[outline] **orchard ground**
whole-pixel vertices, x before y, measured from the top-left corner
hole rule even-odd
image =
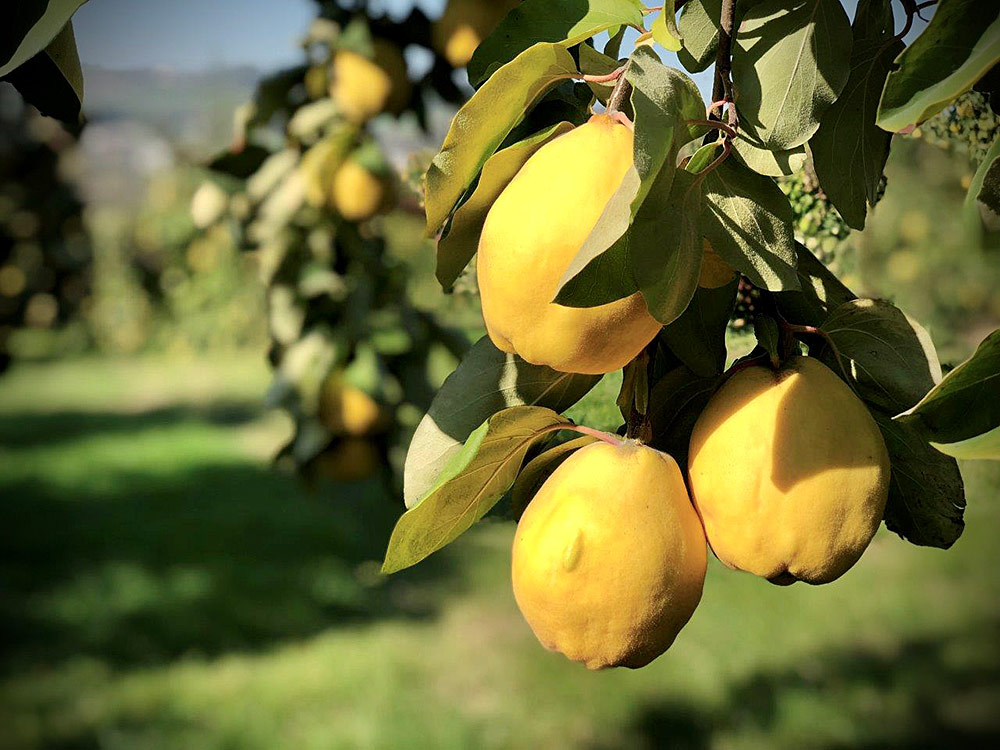
[[[0,603],[5,643],[0,670],[0,748],[660,747],[875,747],[987,742],[1000,736],[1000,579],[995,559],[1000,465],[968,465],[967,531],[950,552],[915,548],[882,530],[858,566],[829,586],[779,588],[711,561],[702,605],[670,651],[644,670],[592,673],[540,648],[516,609],[508,577],[513,524],[488,522],[416,568],[384,581],[376,567],[397,510],[375,483],[329,486],[316,496],[265,467],[266,455],[290,428],[258,405],[268,374],[260,356],[222,360],[88,360],[17,367],[0,384],[0,495],[3,505]],[[582,420],[606,426],[613,416],[592,397],[573,411]],[[616,383],[609,380],[598,397],[609,404]]]
[[[832,585],[779,588],[711,562],[703,602],[670,651],[643,671],[590,672],[540,648],[518,612],[509,586],[511,523],[487,522],[413,569],[384,580],[376,571],[399,506],[372,483],[327,486],[314,495],[267,465],[291,427],[260,404],[270,376],[261,350],[186,359],[152,353],[129,360],[98,357],[16,364],[0,381],[0,748],[251,748],[692,748],[915,747],[995,744],[1000,735],[1000,575],[997,564],[1000,464],[967,464],[966,532],[951,551],[915,548],[882,530],[857,567]],[[969,252],[955,226],[969,165],[942,151],[903,139],[890,160],[889,181],[926,186],[920,191],[890,190],[856,244],[860,252],[845,278],[859,292],[890,296],[929,328],[946,362],[960,362],[1000,320],[1000,267],[994,254]],[[441,304],[430,247],[420,240],[420,218],[394,215],[386,223],[393,250],[412,264],[410,295],[418,306]],[[614,383],[611,379],[571,414],[595,427],[615,427]],[[480,322],[471,299],[458,323],[471,328]],[[233,337],[221,312],[212,339]]]

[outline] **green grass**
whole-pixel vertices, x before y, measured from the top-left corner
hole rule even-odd
[[[147,359],[134,362],[91,360],[15,368],[0,383],[0,748],[618,748],[977,747],[1000,738],[1000,580],[996,539],[1000,466],[968,464],[968,530],[951,551],[918,549],[883,531],[855,569],[830,586],[779,588],[712,563],[701,606],[670,652],[643,670],[593,673],[541,649],[518,614],[509,586],[510,524],[487,522],[418,567],[387,580],[377,574],[377,562],[398,509],[375,482],[324,487],[315,494],[267,468],[266,454],[290,429],[282,419],[258,411],[268,373],[259,359],[177,362]],[[612,418],[599,399],[578,410],[577,417],[594,423]],[[614,382],[601,391],[613,399]]]

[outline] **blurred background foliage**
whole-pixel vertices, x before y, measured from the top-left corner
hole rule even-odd
[[[950,552],[914,548],[882,531],[858,568],[829,587],[779,589],[711,563],[704,604],[671,651],[644,671],[590,674],[541,649],[518,614],[509,587],[510,524],[488,522],[419,567],[386,580],[377,565],[401,503],[378,477],[343,483],[318,477],[311,488],[270,466],[278,447],[291,444],[317,412],[321,377],[311,378],[312,407],[300,407],[301,379],[282,390],[282,362],[301,341],[338,341],[320,375],[355,364],[360,386],[394,408],[395,434],[379,445],[383,461],[400,457],[407,430],[465,342],[482,334],[473,284],[441,295],[412,186],[468,85],[431,39],[431,26],[414,24],[407,57],[416,98],[408,114],[351,126],[352,144],[376,144],[395,183],[396,207],[365,222],[344,222],[326,207],[299,205],[281,273],[251,231],[256,214],[243,181],[203,166],[233,142],[233,111],[268,71],[238,68],[201,72],[88,70],[88,126],[76,143],[0,84],[0,363],[11,366],[0,381],[0,748],[659,747],[700,748],[980,747],[1000,739],[1000,586],[995,549],[1000,468],[966,463],[969,528]],[[864,232],[848,232],[807,175],[784,183],[796,209],[798,234],[860,293],[888,297],[928,328],[945,362],[958,363],[1000,319],[1000,248],[979,248],[965,237],[957,217],[983,145],[997,136],[997,118],[975,93],[892,145],[886,192]],[[294,149],[296,160],[323,138],[289,138],[286,115],[261,124],[245,141],[265,156]],[[609,376],[571,415],[595,427],[615,428],[617,376]],[[330,62],[316,44],[304,49],[287,114],[326,98],[306,92],[306,73]],[[275,288],[284,285],[311,325],[295,324],[286,338],[275,327]],[[329,271],[350,282],[350,293],[335,305],[307,288],[335,289]],[[381,387],[415,368],[419,374],[394,396]],[[391,26],[405,26],[406,13],[391,3]],[[378,305],[358,281],[379,280]],[[444,3],[425,2],[431,20]],[[460,337],[444,345],[445,327]]]

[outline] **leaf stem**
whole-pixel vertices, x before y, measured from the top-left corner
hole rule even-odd
[[[824,342],[831,350],[845,379],[849,383],[853,382],[845,365],[841,353],[829,333],[816,326],[806,325],[792,324],[782,320],[781,324],[784,329],[792,334],[814,335],[822,338]]]
[[[647,7],[642,11],[644,15],[663,10],[663,5]],[[675,0],[674,7],[675,12],[679,11],[689,0]]]
[[[607,74],[603,75],[590,75],[586,74],[581,77],[584,82],[595,83],[607,83],[613,81],[617,81],[624,72],[627,66],[623,65],[622,66]]]
[[[622,441],[609,433],[581,425],[571,424],[560,425],[559,429],[566,429],[575,431],[592,437],[617,447],[621,445]]]
[[[695,125],[701,125],[723,131],[727,135],[731,138],[737,137],[737,131],[731,126],[718,120],[708,119],[706,120],[700,119],[683,120],[684,124]]]
[[[750,357],[743,358],[733,363],[727,371],[723,375],[723,379],[727,380],[737,373],[745,369],[765,364],[765,360],[771,359],[766,352],[761,352],[760,354]]]

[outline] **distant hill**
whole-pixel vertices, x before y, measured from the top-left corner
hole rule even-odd
[[[233,110],[250,97],[262,72],[250,66],[233,67],[191,72],[160,69],[141,69],[117,70],[94,66],[85,66],[85,113],[91,122],[130,120],[142,122],[155,130],[178,149],[195,157],[205,157],[226,146],[231,138]]]
[[[250,98],[258,80],[266,73],[251,66],[230,67],[204,71],[181,71],[157,69],[118,70],[85,65],[85,113],[92,124],[138,123],[169,144],[182,159],[196,162],[203,161],[227,146],[231,140],[234,109]],[[400,169],[404,168],[409,154],[422,149],[435,148],[442,140],[454,111],[453,107],[432,100],[428,108],[429,133],[422,132],[412,116],[396,119],[386,116],[375,123],[372,130],[393,163]]]

